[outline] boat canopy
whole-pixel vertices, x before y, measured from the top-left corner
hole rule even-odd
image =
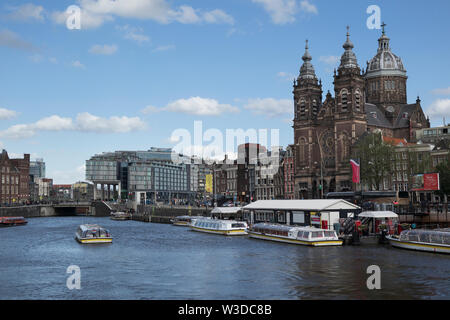
[[[398,215],[391,211],[364,211],[357,216],[359,217],[378,218],[398,218]]]
[[[242,210],[242,208],[240,207],[216,207],[210,212],[213,214],[235,214]]]
[[[446,231],[428,230],[418,229],[413,230],[407,230],[403,231],[400,235],[400,241],[410,241],[428,243],[439,244],[450,245],[450,232]]]
[[[356,205],[342,199],[318,199],[316,200],[261,200],[251,203],[243,208],[247,210],[297,210],[314,211],[337,210],[351,210],[362,209]]]

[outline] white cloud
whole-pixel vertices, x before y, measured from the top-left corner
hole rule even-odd
[[[27,3],[18,7],[11,7],[9,11],[13,11],[7,16],[11,19],[24,22],[36,21],[40,22],[44,21],[44,8],[41,6],[35,5],[31,3]]]
[[[4,108],[0,108],[0,120],[5,120],[10,119],[16,116],[17,116],[17,112],[15,111]]]
[[[37,50],[32,44],[26,41],[22,40],[20,36],[17,34],[7,29],[2,29],[4,30],[0,30],[0,46],[2,46],[20,50],[33,52]]]
[[[444,116],[446,119],[450,119],[450,99],[438,99],[433,102],[428,108],[426,113],[431,117],[433,117],[437,119],[442,119]]]
[[[145,124],[140,118],[136,117],[132,117],[132,118],[124,116],[120,117],[115,116],[108,118],[103,118],[89,114],[90,113],[85,112],[85,113],[78,114],[76,119],[77,125],[77,130],[85,132],[112,133],[125,133],[133,131],[141,130],[145,128]]]
[[[143,33],[143,29],[142,28],[138,28],[127,25],[123,26],[116,26],[116,29],[124,33],[124,37],[125,39],[134,41],[140,44],[143,44],[144,42],[148,42],[150,41],[150,37],[149,37]]]
[[[124,133],[141,130],[146,127],[144,122],[139,117],[114,116],[107,118],[99,117],[85,112],[77,115],[75,121],[71,118],[66,118],[54,115],[41,119],[34,123],[28,124],[20,124],[14,125],[5,130],[0,131],[0,138],[15,139],[23,139],[32,137],[41,132],[73,131],[84,132],[107,133]]]
[[[446,88],[443,88],[432,90],[432,94],[437,95],[450,95],[450,87]]]
[[[277,77],[278,77],[282,79],[288,81],[288,80],[290,81],[294,81],[292,80],[296,77],[293,74],[285,72],[279,72],[277,73]]]
[[[159,46],[154,49],[153,52],[159,52],[166,51],[170,50],[175,49],[175,45],[161,45],[163,46]]]
[[[154,106],[148,105],[150,106],[148,106],[141,110],[141,113],[146,114],[156,113],[160,111],[161,111],[161,110]]]
[[[326,64],[331,65],[335,65],[340,61],[340,57],[331,55],[329,56],[320,56],[318,60]]]
[[[166,111],[183,113],[201,116],[216,116],[225,113],[236,113],[240,111],[237,107],[227,104],[220,104],[217,100],[213,99],[197,97],[192,97],[187,99],[181,99],[171,102],[165,107],[164,107],[159,110]]]
[[[73,61],[71,65],[76,68],[86,69],[85,68],[85,67],[80,61],[76,60],[77,61]]]
[[[246,109],[252,111],[252,113],[257,114],[265,115],[269,117],[273,117],[281,115],[288,113],[293,113],[293,102],[289,99],[282,99],[278,100],[271,98],[266,98],[262,99],[258,98],[256,99],[249,99],[248,103],[243,107]]]
[[[298,12],[302,12],[310,14],[318,14],[317,7],[306,0],[301,1],[299,6],[296,0],[252,0],[252,2],[257,3],[263,6],[265,10],[270,16],[273,23],[281,25],[295,22],[296,18],[295,17]]]
[[[97,45],[99,44],[92,46],[89,51],[91,54],[104,55],[111,55],[115,53],[118,49],[117,45]]]
[[[205,12],[185,5],[173,9],[167,0],[78,0],[81,10],[81,28],[84,29],[99,27],[104,23],[112,20],[116,17],[131,19],[152,20],[162,24],[168,24],[174,22],[178,22],[186,24],[198,23],[202,22],[207,23],[218,23],[231,24],[235,22],[232,17],[221,10],[217,9]],[[54,12],[52,16],[55,22],[64,25],[68,15],[64,12]]]
[[[312,4],[308,1],[306,0],[302,0],[300,4],[300,9],[305,12],[307,13],[318,14],[318,10],[316,6]]]

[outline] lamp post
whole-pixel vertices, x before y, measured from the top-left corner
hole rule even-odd
[[[323,199],[323,191],[324,187],[323,174],[323,161],[321,158],[320,165],[320,174],[321,178],[320,183],[321,183],[320,185],[321,195],[321,199]],[[318,162],[314,162],[315,165],[318,165]]]

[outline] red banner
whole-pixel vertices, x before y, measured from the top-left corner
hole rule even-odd
[[[360,183],[360,166],[356,161],[352,160],[350,160],[350,163],[352,167],[352,179],[353,183]]]

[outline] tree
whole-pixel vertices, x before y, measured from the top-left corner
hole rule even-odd
[[[373,132],[361,136],[355,146],[354,157],[360,161],[360,169],[361,181],[369,186],[369,188],[379,190],[383,184],[384,180],[389,178],[393,173],[392,159],[395,154],[395,148],[393,145],[383,142],[382,133]]]
[[[439,174],[440,188],[440,193],[444,195],[449,196],[450,194],[450,154],[447,160],[448,161],[443,162],[436,166],[436,168]]]

